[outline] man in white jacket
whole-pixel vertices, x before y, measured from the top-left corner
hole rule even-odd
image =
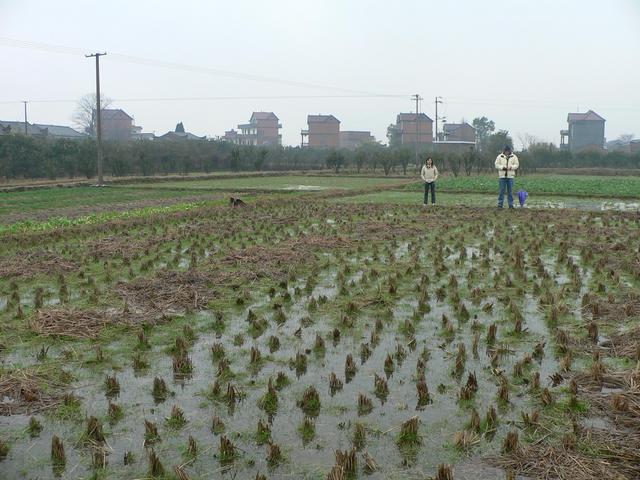
[[[499,177],[499,187],[498,208],[503,208],[505,188],[507,190],[508,196],[508,202],[509,208],[514,208],[513,199],[513,186],[515,173],[519,166],[518,157],[512,153],[512,148],[508,145],[504,147],[502,154],[498,155],[495,161],[495,167],[498,171]]]

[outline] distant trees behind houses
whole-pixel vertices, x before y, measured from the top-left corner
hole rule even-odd
[[[143,140],[104,143],[104,168],[106,174],[114,176],[183,174],[200,172],[207,173],[218,171],[303,170],[331,169],[335,172],[355,171],[391,175],[418,175],[418,170],[427,155],[431,156],[440,171],[463,176],[493,171],[495,157],[505,143],[510,143],[509,132],[500,131],[489,134],[483,142],[483,148],[461,153],[420,152],[419,164],[415,166],[415,151],[404,148],[389,148],[376,144],[367,145],[355,150],[305,149],[298,147],[277,147],[273,148],[238,146],[223,141],[195,140],[183,141]],[[74,140],[18,135],[1,135],[0,140],[0,180],[27,178],[94,178],[96,170],[96,145],[94,139]],[[640,154],[588,152],[573,154],[546,143],[533,143],[519,153],[523,175],[539,168],[569,168],[578,167],[601,168],[640,168]]]

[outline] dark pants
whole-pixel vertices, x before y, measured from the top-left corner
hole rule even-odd
[[[513,188],[514,178],[505,178],[501,177],[499,180],[499,188],[498,207],[501,208],[503,207],[505,190],[506,188],[508,195],[508,202],[509,208],[513,208]]]
[[[424,197],[424,204],[428,204],[428,198],[429,190],[431,193],[431,204],[435,204],[436,200],[435,195],[435,181],[429,183],[425,182]]]

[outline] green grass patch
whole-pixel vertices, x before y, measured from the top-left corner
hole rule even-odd
[[[629,199],[617,198],[606,199],[602,198],[570,196],[552,196],[548,194],[539,195],[535,192],[529,191],[529,197],[526,203],[527,208],[553,208],[557,209],[570,208],[590,210],[613,209],[634,210],[638,208],[638,202]],[[400,190],[389,190],[380,192],[337,198],[335,202],[358,204],[362,203],[387,204],[407,204],[420,205],[423,201],[423,195],[421,191]],[[437,192],[437,205],[425,207],[425,211],[442,206],[493,207],[497,206],[497,184],[491,193],[471,193]],[[516,198],[514,202],[519,209]],[[507,203],[505,199],[505,208]]]
[[[147,189],[131,187],[83,187],[55,188],[47,188],[16,192],[0,193],[0,216],[11,213],[31,212],[46,209],[73,207],[94,207],[112,204],[118,204],[148,200],[157,200],[178,198],[186,196],[201,195],[197,192],[187,192],[175,189]]]
[[[63,228],[84,225],[91,225],[103,223],[111,220],[143,217],[161,214],[167,214],[182,211],[186,211],[206,205],[209,202],[193,202],[189,203],[182,203],[165,207],[149,207],[119,212],[108,212],[92,214],[75,218],[59,217],[53,217],[46,221],[40,221],[26,220],[7,225],[0,225],[0,235],[7,234],[48,231]]]
[[[528,191],[530,195],[548,194],[553,195],[634,198],[640,198],[640,176],[618,176],[613,177],[581,175],[527,175],[515,178],[514,191],[523,190]],[[438,179],[437,189],[443,191],[472,193],[497,193],[498,185],[497,175],[472,175],[470,176],[443,176]],[[423,190],[423,182],[417,182],[404,187],[409,190]]]

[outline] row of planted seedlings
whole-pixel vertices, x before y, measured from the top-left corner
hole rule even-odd
[[[132,365],[135,372],[145,371],[149,363],[138,351],[132,359]],[[95,359],[83,359],[88,363],[96,365],[103,365],[105,358],[101,347],[98,345],[95,349]],[[105,382],[106,388],[110,395],[118,392],[119,386],[116,376],[109,376]],[[79,411],[79,402],[77,398],[70,396],[64,402],[63,406],[65,410],[75,411]],[[188,362],[184,361],[183,355],[178,355],[174,360],[174,367],[178,370],[189,370]],[[118,419],[121,410],[118,405],[109,403],[109,418]],[[72,350],[65,348],[62,352],[62,356],[65,361],[73,360],[75,354]],[[42,362],[47,358],[48,348],[43,347],[38,353],[36,357],[38,362]],[[139,333],[139,346],[144,351],[144,345],[148,344],[145,339],[145,333]],[[59,279],[61,286],[61,290],[65,291],[65,281]],[[128,259],[124,258],[122,263],[127,265]],[[193,268],[195,262],[192,261],[189,267]],[[19,298],[16,298],[16,303],[20,305]],[[177,351],[182,351],[178,346]],[[11,290],[16,291],[15,286]],[[142,267],[141,270],[146,270]],[[193,253],[191,257],[193,260]]]
[[[135,270],[141,274],[149,269],[148,265],[167,264],[160,256],[174,255],[172,263],[175,265],[180,263],[175,255],[187,254],[191,261],[187,268],[194,268],[197,259],[196,254],[202,255],[202,247],[197,244],[205,239],[215,241],[229,249],[242,247],[245,242],[241,235],[223,235],[221,239],[195,233],[195,239],[181,240],[181,234],[175,247],[156,243],[155,251],[134,252],[131,256],[121,255],[122,269],[128,268],[130,278]],[[34,356],[33,363],[37,365],[46,363],[75,369],[79,364],[101,366],[107,364],[116,369],[122,369],[123,365],[109,355],[105,355],[99,341],[92,354],[85,351],[79,354],[74,342],[45,341]],[[90,270],[94,268],[99,271],[104,266],[104,284],[112,283],[111,268],[118,260],[116,254],[116,260],[102,264],[95,258],[95,264],[91,264],[87,256],[83,257],[81,270],[73,275],[80,279],[77,284],[78,295],[69,294],[76,288],[70,286],[73,281],[69,279],[72,275],[57,275],[55,280],[58,284],[58,303],[81,306],[87,303],[96,303],[98,286],[93,276],[86,276],[85,269]],[[25,302],[21,297],[19,283],[26,285],[32,282],[46,283],[41,274],[30,278],[8,281],[8,300],[3,316],[10,316],[11,320],[24,323],[31,307],[35,310],[46,306],[47,295],[42,287],[35,287],[33,307],[28,306],[23,309]],[[81,400],[76,395],[65,395],[56,411],[57,417],[68,418],[80,413]],[[143,372],[149,365],[149,361],[144,354],[144,346],[148,344],[143,330],[139,335],[139,350],[130,361],[135,372]],[[116,404],[109,403],[108,415],[111,420],[117,420],[121,415],[122,408]],[[105,382],[107,391],[111,394],[119,390],[116,376],[109,376]],[[31,358],[16,354],[12,358],[14,365],[19,366],[31,363]],[[78,252],[68,245],[68,239],[60,248],[60,252],[72,256]],[[22,390],[17,394],[29,402],[31,395]],[[67,370],[63,370],[67,384],[74,376]],[[32,417],[33,432],[39,432],[37,426],[40,421]],[[273,234],[273,229],[268,226],[262,230]],[[137,260],[141,261],[139,271],[134,265]],[[59,355],[54,355],[55,347],[60,347]],[[181,243],[191,244],[186,249],[182,249]],[[34,343],[42,339],[29,336]],[[81,345],[79,349],[87,349],[88,345]],[[54,343],[54,348],[49,351],[50,343]],[[74,325],[69,325],[70,330],[74,331]],[[180,368],[179,357],[176,365]],[[152,260],[143,258],[153,256]],[[159,230],[152,225],[151,229]],[[165,238],[167,229],[165,224]]]
[[[184,352],[184,348],[180,347],[180,342],[177,342],[176,352],[178,352],[177,356],[174,359],[174,367],[178,372],[187,373],[190,368],[189,366],[189,362],[184,360],[184,355],[179,352]],[[119,385],[116,378],[111,376],[106,379],[105,387],[111,396],[119,391]],[[147,366],[147,362],[140,359],[140,355],[137,353],[133,360],[133,364],[134,370],[142,370]],[[103,362],[103,355],[100,348],[96,348],[95,355],[96,356],[95,361],[97,365]],[[119,410],[116,405],[109,403],[109,412],[113,414],[117,419]],[[143,348],[148,344],[143,333],[139,334],[139,346]],[[158,382],[158,391],[162,392],[162,382]]]
[[[316,389],[308,387],[298,405],[307,413],[316,412],[319,402],[319,395]],[[417,432],[417,417],[413,417],[403,425],[399,443],[415,443]],[[267,388],[267,392],[260,402],[263,408],[272,411],[277,403],[277,390],[271,381]],[[423,378],[417,382],[418,401],[420,408],[429,403],[429,395]],[[383,377],[375,375],[375,390],[381,401],[388,393],[388,388]],[[345,381],[350,381],[357,370],[352,355],[348,354],[345,361]],[[303,354],[297,353],[295,359],[291,359],[290,364],[294,365],[298,373],[306,367],[306,360]],[[330,379],[330,392],[341,389],[342,381],[332,372]],[[463,392],[477,390],[477,380],[474,374],[469,376]],[[365,395],[358,395],[358,406],[365,414],[371,403]],[[388,353],[384,362],[385,372],[389,377],[393,371],[393,359]],[[456,359],[456,370],[460,371],[464,356],[464,349],[459,344]],[[251,348],[251,363],[257,363],[261,357],[256,348]],[[305,418],[304,422],[301,426],[301,431],[306,431],[308,435],[312,428],[309,419]],[[497,396],[504,402],[508,402],[508,391],[502,387]],[[258,436],[265,436],[266,424],[260,421],[258,427]],[[361,423],[356,429],[353,437],[362,439],[363,429]],[[235,398],[235,388],[231,388],[227,384],[227,398]],[[375,464],[372,458],[365,452],[366,464],[370,466]],[[286,382],[280,372],[276,378],[276,385]],[[495,422],[495,409],[491,409],[488,414],[490,421]],[[331,333],[334,340],[341,338],[337,328]],[[396,359],[401,359],[404,355],[400,346],[396,353]],[[211,387],[215,395],[220,395],[219,385]],[[390,283],[389,294],[395,294],[395,286]],[[346,452],[337,452],[337,458],[345,458]],[[350,327],[350,321],[342,316],[341,321]],[[323,349],[322,340],[316,340],[319,349]],[[247,321],[252,322],[256,320],[250,313]],[[461,393],[461,399],[465,399],[468,393]],[[220,345],[215,347],[220,356]],[[423,362],[428,355],[423,351]],[[283,295],[285,302],[289,291]],[[367,348],[362,348],[365,358]],[[455,281],[450,279],[451,286],[455,285]],[[339,288],[346,288],[343,281]],[[351,313],[355,313],[355,308],[351,307]],[[463,308],[460,314],[465,317]],[[414,345],[410,338],[409,345]],[[355,464],[351,459],[348,463]],[[495,340],[487,339],[490,343]],[[489,329],[495,333],[496,329]],[[296,334],[300,334],[299,328]],[[279,317],[283,316],[278,312]]]
[[[357,376],[359,368],[354,360],[356,349],[350,354],[345,352],[340,343],[347,344],[343,337],[354,337],[353,331],[357,330],[362,310],[366,310],[372,305],[383,307],[376,310],[360,335],[364,338],[369,334],[369,342],[363,342],[360,346],[360,361],[364,365],[375,350],[382,332],[394,332],[391,336],[397,345],[391,351],[383,352],[384,362],[379,362],[384,374],[373,374],[373,395],[379,399],[381,406],[374,405],[371,398],[372,394],[367,392],[359,392],[357,397],[358,413],[365,416],[368,409],[383,408],[383,402],[389,391],[388,381],[393,375],[394,370],[408,358],[416,361],[416,374],[410,376],[415,378],[417,400],[416,407],[425,408],[432,400],[424,373],[426,365],[431,358],[432,352],[428,348],[417,349],[420,339],[413,330],[423,322],[431,320],[430,325],[436,325],[435,319],[425,310],[420,317],[420,311],[433,308],[431,303],[441,301],[451,305],[450,315],[443,314],[437,331],[428,332],[442,341],[440,350],[447,355],[442,358],[452,365],[453,378],[464,378],[467,349],[474,351],[474,357],[482,340],[481,335],[486,327],[483,323],[469,320],[475,308],[486,314],[492,313],[492,302],[487,301],[483,302],[483,290],[488,290],[495,294],[502,289],[514,289],[517,297],[522,295],[513,284],[519,279],[510,278],[508,272],[498,270],[490,274],[493,284],[488,286],[475,279],[477,272],[481,279],[491,267],[493,253],[493,246],[479,242],[476,258],[466,259],[465,236],[475,238],[478,233],[471,230],[467,233],[463,232],[437,242],[433,241],[435,248],[429,245],[429,254],[415,256],[406,264],[398,263],[394,253],[396,245],[387,246],[387,251],[382,254],[378,270],[382,270],[381,266],[387,267],[388,271],[376,272],[375,267],[361,275],[358,281],[347,281],[351,267],[346,259],[338,259],[336,267],[338,271],[337,280],[339,294],[336,301],[332,302],[328,299],[309,297],[309,312],[328,310],[335,326],[333,330],[313,339],[313,346],[295,354],[288,361],[297,373],[302,373],[307,362],[308,350],[313,351],[327,349],[325,337],[331,340],[331,346],[335,342],[333,349],[329,348],[334,357],[344,357],[344,377],[339,373],[333,372],[328,376],[329,390],[336,392],[344,388],[344,384],[356,384],[352,378]],[[502,357],[510,355],[509,347],[496,342],[497,326],[492,324],[486,329],[486,345],[498,345],[491,349],[491,373],[497,392],[498,404],[508,405],[510,390],[514,387],[509,385],[504,372],[500,372]],[[289,288],[284,292],[285,285],[279,284],[270,294],[274,299],[270,304],[270,308],[281,306],[274,309],[272,323],[295,326],[290,338],[283,337],[294,342],[299,336],[301,341],[307,338],[307,328],[313,325],[312,321],[301,318],[299,324],[287,318],[287,303],[291,297],[296,297],[295,288]],[[421,266],[434,275],[423,276],[414,294],[418,298],[417,313],[411,319],[405,318],[403,322],[395,318],[394,306],[398,303],[397,297],[402,295],[402,283],[409,284],[417,278],[417,272]],[[455,436],[454,443],[462,449],[476,445],[480,434],[492,431],[490,427],[496,424],[498,415],[496,409],[489,408],[483,425],[479,431],[476,426],[480,414],[472,408],[470,424],[472,428],[459,431]],[[299,427],[308,439],[316,426],[311,418],[320,405],[324,392],[315,385],[310,385],[299,399],[300,407],[305,413],[305,418]],[[212,386],[212,398],[224,398],[224,403],[235,405],[237,400],[243,397],[242,389],[231,382],[224,383],[218,382],[218,387]],[[265,409],[272,409],[273,403],[278,403],[278,386],[283,387],[287,382],[285,373],[278,372],[267,385],[265,397],[258,403]],[[180,375],[189,374],[190,369],[184,341],[177,340],[173,353],[173,371]],[[398,442],[404,445],[415,444],[419,436],[417,430],[420,416],[411,416],[401,427]],[[475,372],[467,372],[466,381],[458,394],[462,406],[476,397],[478,389],[478,380]],[[515,302],[495,298],[505,304],[514,323],[513,332],[517,336],[527,332]],[[367,432],[378,431],[362,422],[354,422],[353,431],[353,447],[365,444]],[[231,367],[228,355],[221,355],[220,346],[228,343],[223,341],[216,346],[217,353],[212,352],[212,356],[218,357],[218,377],[228,378]],[[336,460],[338,464],[346,463],[352,467],[339,466],[349,472],[353,470],[354,460],[352,450],[336,452]],[[543,403],[553,401],[550,390],[540,388],[540,378],[532,375],[533,390],[541,389],[540,398]],[[220,458],[236,458],[223,452],[235,451],[233,447],[233,438],[225,437],[224,441],[220,440]],[[523,372],[531,363],[531,359],[524,356],[521,362],[514,364],[514,377],[524,377]],[[254,346],[250,351],[249,364],[258,365],[265,359],[259,348]],[[466,290],[458,285],[459,279],[451,272],[452,268],[451,262],[453,267],[466,272],[468,286]],[[261,330],[261,320],[247,313],[247,321],[253,335]],[[539,291],[552,288],[544,285],[545,275],[538,262],[538,270],[542,280],[533,283],[533,288]],[[514,267],[526,267],[523,263],[523,253],[517,251],[511,252]],[[278,328],[278,335],[269,336],[269,349],[277,347],[277,342],[282,343],[282,328]],[[376,460],[364,451],[362,459],[366,468],[374,469]],[[473,333],[473,341],[454,343],[460,337],[464,337],[465,323],[469,326],[469,331]],[[275,459],[281,448],[272,442],[269,446],[269,458]],[[374,285],[370,292],[363,291],[360,295],[354,294],[360,283],[367,284]],[[438,387],[438,393],[446,397],[452,393],[443,381]],[[224,340],[230,340],[239,347],[244,343],[237,333],[231,338],[220,337]],[[222,419],[218,416],[218,421],[212,419],[212,429],[220,431]],[[106,383],[107,390],[114,390],[118,380],[113,378]],[[538,356],[544,356],[544,347],[537,344],[533,353]],[[473,301],[469,306],[460,297],[478,299],[476,308]],[[180,406],[167,418],[181,418]],[[257,427],[259,433],[272,424],[267,421]],[[331,311],[331,302],[339,307],[340,315],[335,315],[336,311]],[[159,379],[157,389],[161,397],[163,380]],[[216,319],[218,331],[222,329],[220,325],[224,320]],[[398,341],[396,333],[407,337],[402,341]],[[539,415],[534,412],[529,416],[536,421]],[[461,252],[457,255],[450,253],[455,247]],[[184,333],[183,338],[191,336],[188,329]],[[246,389],[251,388],[252,382],[242,386]],[[553,321],[554,310],[552,305],[550,314]],[[513,443],[514,434],[509,434],[510,442]],[[375,265],[376,251],[371,256]],[[443,281],[437,289],[438,278]],[[283,288],[283,293],[277,294],[279,288]],[[364,305],[357,303],[361,297]],[[372,317],[380,315],[374,322]],[[149,458],[158,459],[157,454]],[[380,279],[372,282],[371,277]],[[435,288],[430,294],[429,287]],[[154,379],[154,392],[157,383]],[[418,349],[419,354],[411,352]],[[437,297],[431,300],[430,295]],[[447,245],[443,250],[442,244]],[[475,268],[475,259],[478,264]],[[357,346],[353,341],[353,347]]]
[[[634,386],[640,378],[637,367],[640,356],[640,291],[637,284],[640,277],[637,220],[626,216],[615,217],[588,215],[578,232],[565,230],[559,233],[555,268],[560,272],[559,281],[545,289],[539,300],[547,314],[546,319],[551,328],[555,353],[560,361],[558,370],[549,379],[566,395],[561,401],[551,396],[544,399],[548,405],[541,427],[547,430],[541,443],[537,442],[504,456],[496,463],[532,476],[542,475],[552,467],[559,475],[580,479],[598,476],[605,478],[634,478],[640,474],[638,449],[640,445],[639,396]],[[588,417],[595,417],[599,421],[593,422]],[[608,452],[604,458],[600,452]]]
[[[63,272],[50,265],[55,274],[42,274],[27,276],[24,282],[17,280],[9,281],[8,288],[2,290],[10,296],[6,299],[8,311],[11,307],[41,308],[46,304],[98,304],[101,294],[107,286],[118,281],[125,281],[145,276],[159,269],[184,269],[193,268],[218,252],[225,252],[253,244],[277,241],[286,236],[264,222],[250,225],[245,222],[233,224],[237,231],[220,229],[215,233],[205,227],[201,233],[189,225],[164,224],[163,228],[152,226],[132,231],[127,229],[125,237],[117,236],[124,233],[115,226],[112,232],[93,242],[92,237],[75,239],[63,243],[55,242],[48,249],[49,253],[60,255],[64,259],[74,259],[73,269],[64,265]],[[153,241],[144,241],[148,236],[154,236]],[[21,301],[21,294],[31,301]],[[15,311],[16,315],[22,316],[24,312]],[[15,255],[25,255],[21,250]]]

